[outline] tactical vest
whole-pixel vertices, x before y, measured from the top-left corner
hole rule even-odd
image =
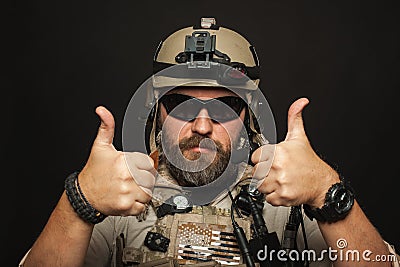
[[[163,246],[162,242],[168,239],[169,243],[165,252],[159,250],[151,249],[144,245],[139,248],[128,247],[122,248],[123,242],[122,237],[117,237],[117,246],[122,253],[116,253],[121,257],[119,266],[184,266],[188,265],[193,266],[216,266],[227,265],[246,266],[241,264],[240,251],[233,233],[232,224],[230,216],[230,209],[223,209],[211,206],[194,206],[192,210],[188,213],[177,213],[173,215],[167,215],[157,221],[147,236],[152,235],[157,245]],[[244,230],[248,239],[250,238],[250,229],[251,221],[248,219],[235,218],[237,222]]]

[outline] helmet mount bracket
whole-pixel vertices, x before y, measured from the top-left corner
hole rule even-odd
[[[207,31],[195,31],[190,35],[185,35],[185,47],[184,52],[180,52],[175,58],[176,63],[185,63],[189,62],[189,67],[199,66],[193,62],[197,61],[203,62],[200,67],[209,67],[210,66],[209,62],[211,61],[225,64],[229,64],[231,60],[229,56],[215,49],[216,43],[216,35],[212,35]],[[214,58],[215,55],[218,58]]]

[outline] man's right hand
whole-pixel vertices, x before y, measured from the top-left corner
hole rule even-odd
[[[100,106],[96,108],[96,113],[100,117],[101,121],[97,136],[93,144],[89,158],[85,166],[78,177],[82,191],[90,204],[96,209],[106,215],[120,215],[124,216],[140,214],[145,208],[145,204],[151,200],[151,195],[155,180],[155,174],[154,163],[152,159],[145,154],[137,152],[125,152],[117,151],[112,144],[113,140],[115,124],[113,116],[106,108]]]

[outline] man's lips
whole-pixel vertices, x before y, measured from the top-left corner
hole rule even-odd
[[[190,149],[189,150],[193,152],[208,153],[212,153],[214,150],[208,148],[194,147]]]

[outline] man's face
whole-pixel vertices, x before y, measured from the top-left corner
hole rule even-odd
[[[211,111],[205,107],[200,109],[197,115],[193,120],[185,120],[177,118],[167,112],[167,110],[162,103],[160,106],[160,122],[163,127],[163,135],[164,141],[163,152],[172,155],[173,161],[181,159],[182,164],[186,164],[185,167],[173,165],[169,159],[166,159],[167,166],[170,172],[180,185],[185,186],[201,186],[209,183],[215,180],[223,173],[228,165],[230,158],[232,146],[235,146],[243,128],[243,122],[245,114],[245,108],[243,108],[235,118],[227,121],[217,121],[210,117]],[[237,97],[237,95],[227,89],[219,88],[213,88],[192,87],[188,88],[177,88],[167,93],[168,95],[177,94],[184,95],[196,98],[200,100],[208,100],[223,97],[232,96]],[[229,109],[231,108],[223,104],[222,109]],[[183,157],[178,153],[182,153]]]

